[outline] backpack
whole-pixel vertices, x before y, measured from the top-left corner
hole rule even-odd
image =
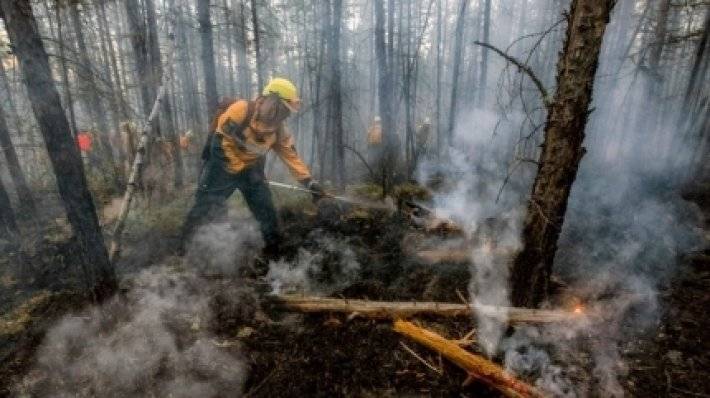
[[[216,129],[219,118],[231,105],[238,101],[237,99],[227,98],[226,100],[222,100],[218,105],[216,114],[210,126],[210,130],[202,151],[201,158],[203,162],[207,162],[211,155],[211,147],[212,147]],[[248,101],[247,113],[243,121],[237,125],[237,129],[235,133],[240,136],[246,127],[247,128],[253,116],[255,105],[253,101]]]

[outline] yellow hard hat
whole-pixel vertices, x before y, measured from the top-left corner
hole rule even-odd
[[[297,89],[295,85],[290,81],[286,79],[282,78],[273,78],[264,88],[262,95],[276,94],[282,99],[288,101],[299,101]]]

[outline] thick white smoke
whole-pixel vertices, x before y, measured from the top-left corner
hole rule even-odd
[[[606,40],[599,72],[595,83],[594,108],[587,127],[586,152],[572,191],[553,271],[569,283],[567,293],[571,298],[587,302],[584,311],[603,314],[601,321],[583,324],[516,327],[512,334],[506,335],[507,324],[477,315],[480,345],[490,357],[502,353],[506,369],[534,380],[537,385],[556,396],[585,396],[592,394],[619,396],[625,394],[619,380],[627,369],[619,347],[647,328],[657,325],[660,307],[656,298],[658,287],[673,276],[678,255],[692,249],[699,241],[695,226],[699,217],[694,207],[679,197],[680,173],[663,156],[679,130],[673,121],[680,119],[672,112],[651,130],[644,129],[645,109],[663,108],[648,98],[646,84],[633,84],[634,74],[610,75],[608,64],[621,56],[608,49]],[[449,149],[445,166],[422,165],[418,178],[423,184],[436,172],[443,173],[452,183],[435,195],[436,212],[458,221],[468,232],[471,261],[470,297],[473,303],[509,306],[508,264],[519,247],[520,229],[536,167],[529,147],[525,150],[515,146],[537,121],[531,122],[509,110],[505,119],[500,113],[476,109],[463,111],[458,121],[453,147]],[[672,158],[689,156],[693,150],[675,143]],[[499,189],[505,181],[506,186],[499,198]]]
[[[200,397],[222,396],[226,390],[239,396],[246,376],[246,367],[238,349],[220,347],[207,327],[212,316],[206,282],[193,273],[168,267],[154,267],[139,273],[125,297],[113,299],[105,304],[75,315],[67,316],[50,329],[38,351],[36,367],[27,375],[18,389],[18,393],[44,397],[145,396]]]
[[[270,283],[273,294],[292,293],[306,293],[326,295],[348,286],[359,276],[360,268],[356,255],[346,239],[328,235],[320,230],[315,230],[307,237],[306,241],[312,241],[314,247],[310,249],[299,248],[296,258],[291,261],[282,259],[270,262],[266,280]]]

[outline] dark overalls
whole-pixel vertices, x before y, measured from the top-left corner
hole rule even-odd
[[[232,173],[226,170],[226,159],[221,146],[222,136],[212,133],[209,156],[204,165],[200,178],[194,204],[187,216],[182,231],[181,242],[184,246],[199,226],[214,221],[227,213],[225,202],[236,189],[240,190],[251,212],[259,223],[263,239],[267,247],[277,245],[280,238],[276,211],[272,199],[264,174],[264,157],[238,173]]]

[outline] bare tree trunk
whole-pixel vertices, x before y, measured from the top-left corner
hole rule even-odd
[[[0,181],[0,239],[13,243],[18,239],[19,231],[15,214],[12,208],[8,193],[1,178]]]
[[[147,116],[151,110],[152,100],[155,96],[154,91],[154,87],[151,81],[151,71],[149,67],[148,56],[148,49],[146,41],[146,26],[140,10],[138,0],[126,0],[125,4],[127,15],[128,26],[130,34],[136,66],[138,79],[138,84],[140,88],[141,100],[144,115]]]
[[[161,132],[167,139],[171,148],[173,167],[173,183],[175,188],[180,189],[183,185],[183,166],[181,151],[177,141],[171,103],[167,95],[161,102],[161,112],[162,116],[160,120],[163,126]],[[158,87],[162,85],[164,71],[163,70],[157,28],[157,24],[154,5],[152,0],[145,0],[149,37],[149,44],[153,74],[153,84],[154,90],[157,94]]]
[[[199,134],[203,132],[204,128],[200,122],[199,103],[197,96],[197,90],[191,65],[191,59],[188,46],[188,40],[186,32],[184,10],[181,6],[178,6],[177,15],[175,19],[175,30],[178,46],[176,50],[178,54],[177,64],[179,65],[179,74],[183,91],[183,97],[186,104],[186,110],[189,115],[191,128],[195,134]]]
[[[218,98],[217,89],[212,30],[212,25],[210,17],[210,0],[198,0],[197,5],[198,19],[200,27],[201,46],[201,55],[203,64],[205,83],[205,91],[207,108],[207,112],[210,121],[213,117],[217,109]]]
[[[707,46],[710,35],[710,11],[706,13],[704,24],[703,33],[700,41],[697,46],[695,57],[687,87],[685,91],[683,102],[683,109],[688,109],[695,94],[701,85],[698,85],[698,79],[702,78],[702,74],[700,73],[703,62],[708,62],[707,57]],[[685,113],[682,112],[679,114],[683,115]]]
[[[117,287],[116,275],[109,261],[93,200],[87,184],[78,148],[70,132],[69,125],[61,105],[60,98],[53,81],[48,56],[40,37],[29,0],[0,0],[0,7],[15,54],[19,60],[25,84],[35,116],[45,140],[46,146],[56,177],[59,193],[62,200],[71,226],[81,248],[82,261],[93,292],[98,299],[107,298]]]
[[[239,30],[237,42],[238,44],[237,52],[238,70],[239,70],[238,75],[240,96],[244,98],[251,98],[252,74],[250,65],[248,61],[247,53],[248,47],[248,41],[246,25],[247,18],[246,13],[246,8],[244,4],[244,0],[239,0]],[[232,0],[233,3],[237,0]]]
[[[579,164],[585,152],[582,146],[584,135],[604,31],[614,4],[614,0],[572,0],[565,44],[558,66],[557,88],[554,100],[549,109],[542,152],[540,156],[538,172],[533,187],[522,234],[523,248],[514,260],[512,271],[512,303],[516,306],[534,307],[539,305],[546,297],[554,258],[571,188],[576,176]]]
[[[390,176],[394,162],[393,155],[394,143],[394,137],[391,137],[395,134],[392,110],[392,103],[391,72],[388,65],[385,37],[385,19],[383,3],[384,0],[375,0],[375,7],[376,27],[375,25],[376,54],[378,69],[378,78],[379,110],[382,122],[383,139],[385,145],[383,166],[381,171],[382,177],[383,195],[387,195]]]
[[[442,9],[448,2],[441,0],[437,2],[437,24],[436,47],[436,82],[435,115],[436,141],[436,156],[438,161],[441,151],[441,91],[442,82],[441,78],[442,74],[442,48],[443,44],[442,35],[442,26],[443,22],[442,15]]]
[[[103,149],[100,155],[104,156],[103,162],[107,167],[112,179],[115,188],[120,188],[121,184],[119,180],[110,142],[109,137],[109,128],[105,110],[100,97],[91,61],[89,57],[89,53],[83,33],[83,28],[80,15],[77,4],[70,6],[70,14],[74,29],[79,52],[80,62],[84,65],[86,72],[83,81],[85,81],[85,87],[88,97],[88,106],[92,119],[97,121],[99,131],[97,135]]]
[[[264,64],[261,52],[262,52],[260,38],[258,11],[257,7],[256,0],[251,0],[251,15],[254,40],[255,60],[257,75],[257,92],[263,88],[265,84]]]
[[[334,0],[333,7],[330,57],[331,59],[331,90],[332,120],[333,124],[332,129],[334,136],[334,153],[333,151],[334,170],[338,188],[342,191],[345,187],[345,159],[344,152],[342,108],[341,71],[340,48],[342,21],[342,0]]]
[[[484,47],[482,50],[481,65],[480,78],[478,86],[478,91],[479,95],[478,99],[479,107],[483,107],[485,105],[487,80],[488,58],[488,49]],[[490,30],[491,8],[491,0],[485,0],[483,23],[483,42],[490,43]]]
[[[447,131],[447,142],[450,148],[453,144],[453,136],[456,119],[458,88],[459,73],[462,56],[463,40],[463,30],[466,11],[468,4],[468,0],[461,0],[455,31],[455,38],[453,60],[452,88],[451,92],[450,109]]]
[[[109,102],[111,110],[113,125],[114,142],[120,142],[120,125],[121,119],[125,118],[125,109],[121,95],[121,87],[118,81],[120,77],[116,76],[114,81],[114,75],[111,67],[116,68],[116,60],[113,51],[113,43],[109,34],[109,26],[105,14],[104,0],[99,0],[96,9],[98,24],[100,48],[104,59],[104,77],[111,92]],[[116,149],[118,156],[118,160],[120,167],[116,167],[121,179],[123,179],[125,170],[123,166],[126,161],[126,155],[122,145],[118,145]]]
[[[227,38],[226,38],[225,42],[227,49],[227,78],[229,89],[229,95],[233,97],[236,90],[234,65],[233,58],[233,42],[236,36],[235,32],[236,26],[233,10],[229,6],[228,0],[222,0],[222,4],[223,8],[226,25]]]
[[[24,132],[23,131],[21,120],[18,112],[16,103],[14,99],[13,94],[7,74],[3,63],[0,61],[0,84],[1,82],[5,91],[5,100],[7,101],[9,110],[14,121],[14,125],[18,136],[22,136]],[[65,59],[62,55],[62,62],[65,66]],[[31,136],[33,134],[28,134]],[[61,45],[60,50],[61,52]]]
[[[22,210],[27,214],[34,217],[36,210],[34,199],[30,189],[27,183],[14,147],[12,143],[10,135],[3,110],[0,107],[0,142],[7,164],[9,173],[11,177],[19,198],[19,203]]]

